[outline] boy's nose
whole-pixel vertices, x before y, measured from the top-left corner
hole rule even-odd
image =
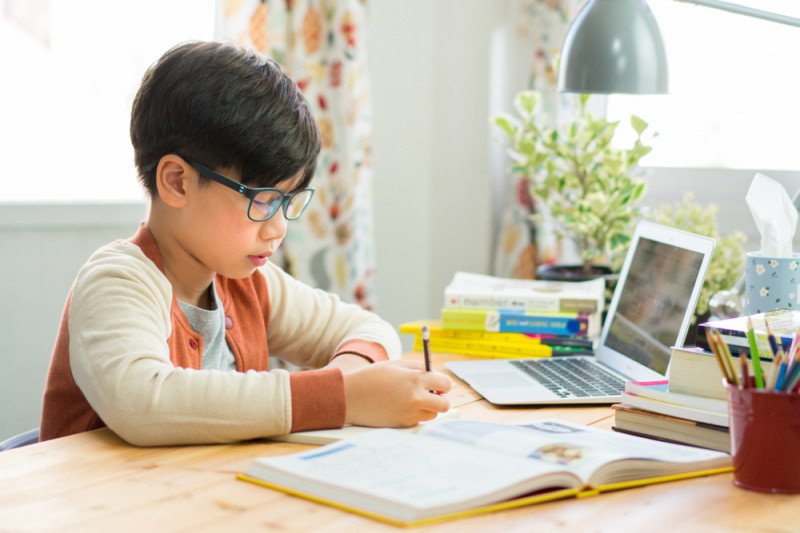
[[[271,240],[284,237],[287,230],[287,220],[284,215],[283,209],[279,209],[277,213],[269,219],[259,223],[261,224],[259,234],[262,240]]]

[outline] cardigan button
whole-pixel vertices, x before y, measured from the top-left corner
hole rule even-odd
[[[190,347],[193,349],[196,349],[197,347],[197,342],[192,338],[190,338],[188,342]]]
[[[225,328],[228,330],[232,329],[233,325],[233,322],[231,318],[227,316],[225,318]]]

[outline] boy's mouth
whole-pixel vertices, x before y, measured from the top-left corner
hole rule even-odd
[[[248,258],[254,266],[259,267],[265,265],[272,253],[266,253],[259,255],[249,255]]]

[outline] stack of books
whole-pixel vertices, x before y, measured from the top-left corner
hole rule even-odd
[[[627,383],[621,404],[613,406],[615,414],[614,429],[627,433],[723,451],[730,451],[728,423],[727,396],[719,366],[713,353],[702,347],[672,347],[667,381]],[[764,357],[760,360],[764,373],[772,373],[772,360]],[[736,360],[739,355],[733,354]]]
[[[430,328],[430,350],[453,353],[479,357],[547,357],[560,354],[590,354],[599,334],[604,303],[605,281],[601,279],[582,282],[559,282],[500,278],[486,275],[457,272],[445,290],[445,301],[441,313],[441,320],[401,324],[400,332],[415,334],[415,351],[422,348],[421,329],[424,324]]]
[[[651,438],[729,452],[730,448],[727,402],[720,399],[689,395],[671,391],[668,380],[649,382],[627,382],[623,393],[622,403],[613,406],[615,416],[614,429],[618,431]]]
[[[541,337],[519,333],[500,333],[472,330],[445,329],[440,320],[428,320],[401,324],[399,329],[401,333],[414,335],[413,351],[423,351],[421,331],[423,326],[428,326],[430,337],[430,350],[437,352],[451,353],[484,358],[522,358],[545,357],[563,354],[578,355],[591,354],[593,349],[593,340],[585,338],[561,338],[545,336]]]

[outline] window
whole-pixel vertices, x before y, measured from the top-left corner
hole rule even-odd
[[[75,202],[141,201],[143,193],[137,181],[128,131],[131,104],[144,70],[169,48],[182,41],[214,38],[215,0],[140,0],[136,2],[112,2],[97,0],[0,0],[0,171],[2,175],[0,202]]]
[[[630,114],[637,114],[649,122],[660,135],[654,142],[654,150],[640,163],[650,167],[699,167],[800,170],[800,104],[800,28],[671,0],[647,0],[661,29],[667,51],[670,79],[670,94],[647,96],[615,95],[608,97],[607,111],[610,118],[627,121]],[[739,4],[800,18],[800,3],[795,0],[739,0]],[[620,143],[627,145],[630,141],[630,128],[620,128]]]

